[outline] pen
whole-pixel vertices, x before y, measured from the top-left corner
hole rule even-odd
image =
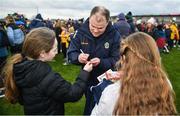
[[[81,50],[83,49],[80,49],[80,52],[84,54],[85,53]]]

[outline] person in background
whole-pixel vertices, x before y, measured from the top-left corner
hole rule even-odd
[[[10,50],[12,54],[19,53],[21,52],[23,43],[24,41],[24,37],[25,39],[23,31],[15,24],[15,21],[13,17],[11,16],[7,16],[6,19],[7,29],[6,29],[8,37],[10,44]]]
[[[51,28],[49,29],[54,29],[53,27],[53,23],[52,22],[48,17],[46,21],[45,19],[45,23],[46,27]]]
[[[54,30],[55,30],[56,37],[58,44],[58,53],[61,53],[61,37],[58,35],[60,35],[62,31],[61,26],[61,20],[58,19],[55,24]]]
[[[160,52],[162,51],[166,53],[169,53],[169,48],[168,50],[166,42],[167,40],[166,35],[164,29],[163,30],[163,26],[164,25],[161,24],[157,25],[157,34],[158,36],[156,42]]]
[[[9,53],[8,52],[8,48],[10,43],[9,42],[7,34],[2,21],[1,23],[0,21],[0,70],[7,57]]]
[[[41,15],[41,14],[38,13],[35,18],[36,19],[33,19],[29,25],[30,30],[34,28],[43,27],[47,26],[46,25]]]
[[[180,24],[177,25],[178,32],[180,35]],[[178,42],[178,46],[180,49],[180,38],[179,36]]]
[[[145,32],[151,36],[156,40],[157,37],[155,36],[157,36],[156,31],[157,33],[157,29],[156,24],[157,24],[155,19],[152,17],[151,18],[147,20],[147,22]]]
[[[137,31],[144,32],[145,32],[145,30],[146,26],[145,21],[144,21],[141,19],[137,20],[136,23]]]
[[[128,23],[129,23],[131,31],[130,33],[134,33],[136,30],[136,28],[133,20],[133,16],[131,11],[130,11],[126,14],[125,18],[126,17]]]
[[[68,24],[67,27],[68,27],[68,31],[70,35],[69,34],[70,40],[73,38],[75,32],[74,28],[72,24]],[[70,44],[70,41],[69,42]]]
[[[0,22],[0,88],[4,86],[3,81],[3,79],[1,75],[1,71],[4,65],[9,54],[8,50],[9,44],[8,37],[5,29],[4,28],[5,22],[1,21]],[[1,89],[0,92],[1,94]]]
[[[66,24],[62,25],[61,29],[62,27],[62,31],[60,35],[59,35],[61,39],[61,43],[63,56],[65,63],[64,61],[63,65],[68,65],[67,53],[67,49],[69,46],[70,37],[70,33],[69,33],[66,25],[64,25]]]
[[[165,71],[163,70],[161,60],[160,54],[157,47],[156,43],[152,37],[145,33],[141,32],[137,32],[132,34],[125,39],[121,41],[121,47],[120,51],[121,57],[117,64],[117,69],[119,73],[124,73],[120,77],[118,81],[106,87],[102,93],[101,97],[98,104],[94,108],[91,115],[173,115],[177,114],[175,103],[175,94],[171,84]]]
[[[114,26],[119,32],[122,38],[124,38],[130,34],[131,32],[131,28],[129,24],[126,20],[124,13],[120,13],[118,16],[118,22],[115,23]]]
[[[120,36],[119,32],[115,29],[110,21],[110,14],[109,10],[102,6],[95,6],[91,11],[90,16],[85,22],[76,32],[74,35],[74,37],[71,41],[68,51],[68,57],[70,62],[75,64],[79,64],[83,66],[89,61],[93,64],[93,69],[90,75],[91,77],[88,81],[88,87],[86,90],[85,96],[86,98],[86,102],[84,111],[84,115],[90,115],[91,111],[95,104],[92,93],[90,90],[90,87],[97,84],[98,82],[97,77],[102,74],[109,69],[114,69],[114,66],[116,62],[119,58],[119,50]]]
[[[166,41],[168,45],[168,49],[171,50],[173,47],[173,40],[171,40],[171,36],[172,30],[171,31],[170,27],[168,23],[166,24],[165,24],[164,28],[165,26],[165,33],[167,40],[168,41]]]
[[[9,58],[2,72],[4,78],[5,84],[5,96],[7,100],[13,104],[19,102],[24,108],[24,114],[27,115],[64,115],[64,103],[69,102],[74,102],[79,100],[82,96],[85,91],[88,81],[89,73],[92,69],[92,64],[89,62],[84,66],[79,75],[76,79],[75,83],[73,85],[65,80],[63,79],[61,75],[53,71],[47,62],[53,59],[57,53],[57,40],[55,39],[55,35],[54,31],[48,28],[44,27],[40,27],[32,30],[27,34],[25,41],[23,45],[22,53],[16,54]]]
[[[177,45],[180,38],[179,36],[179,32],[175,22],[173,21],[171,21],[171,23],[170,28],[172,32],[171,33],[171,38],[170,38],[172,42],[173,40],[173,45],[174,43],[173,47],[177,47],[175,46]]]

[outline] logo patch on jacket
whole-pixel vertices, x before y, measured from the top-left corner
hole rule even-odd
[[[81,45],[88,45],[88,42],[81,42]]]
[[[109,47],[109,43],[107,42],[105,42],[104,46],[107,50]]]
[[[88,41],[89,40],[85,39],[81,41],[81,45],[88,45]]]

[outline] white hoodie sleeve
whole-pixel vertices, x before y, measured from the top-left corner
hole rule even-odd
[[[94,115],[96,116],[97,114],[97,116],[101,115],[105,116],[103,115],[112,115],[116,102],[119,96],[120,82],[121,81],[118,81],[113,84],[106,87],[102,93],[102,95],[98,104],[96,104],[91,113],[92,116]]]

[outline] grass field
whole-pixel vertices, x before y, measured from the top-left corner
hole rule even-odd
[[[172,83],[174,89],[176,94],[176,103],[178,112],[180,112],[180,50],[174,48],[170,54],[161,54],[163,63],[166,70]],[[53,70],[58,72],[67,80],[73,83],[75,79],[79,72],[80,68],[79,66],[71,65],[63,66],[62,63],[63,60],[61,55],[58,55],[53,62],[49,63],[52,65],[53,69]],[[1,97],[0,102],[0,115],[7,115],[5,114],[12,115],[16,115],[23,114],[23,110],[21,106],[19,104],[13,105],[12,105],[8,103],[3,99]],[[72,114],[75,115],[79,115],[83,114],[85,100],[84,96],[81,100],[75,103],[67,103],[65,106],[65,110],[66,108],[65,114],[68,115]]]

